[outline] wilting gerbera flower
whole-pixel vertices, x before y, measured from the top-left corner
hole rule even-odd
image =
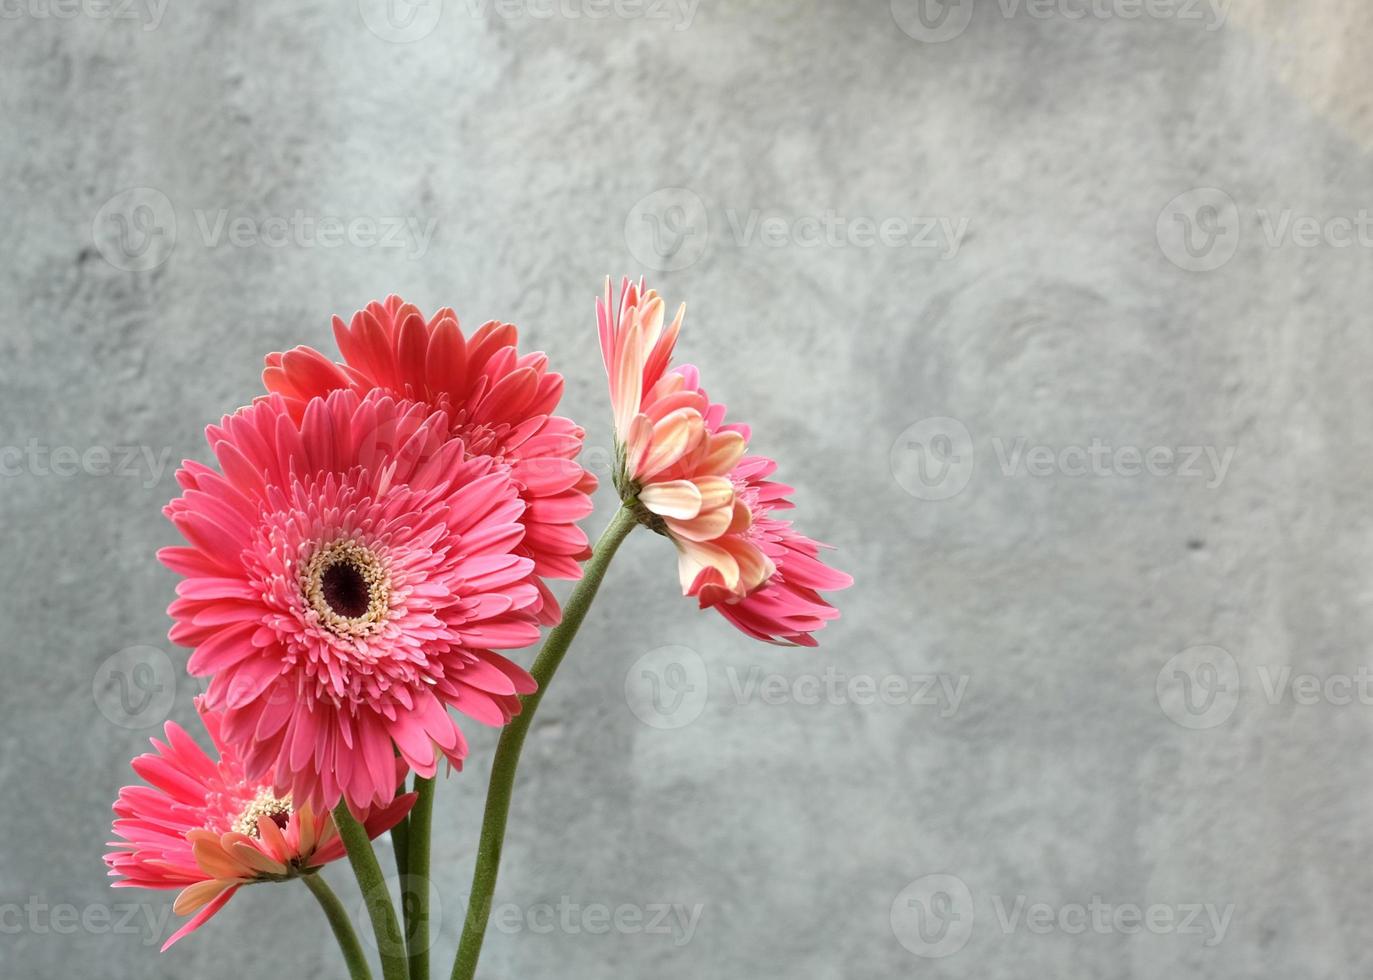
[[[484,455],[467,459],[463,442],[451,439],[446,414],[386,395],[338,391],[309,403],[298,420],[280,396],[267,396],[206,430],[221,471],[190,461],[176,474],[185,492],[165,509],[189,545],[161,550],[163,564],[184,576],[172,607],[172,641],[194,649],[187,666],[193,675],[208,676],[207,707],[224,712],[223,737],[240,749],[249,779],[271,778],[274,791],[322,810],[345,798],[355,809],[392,800],[396,788],[393,755],[427,778],[435,773],[440,753],[460,765],[467,745],[446,707],[498,726],[519,710],[518,694],[534,691],[533,678],[492,649],[523,647],[539,636],[531,613],[539,598],[528,578],[533,562],[519,553],[524,506],[506,468]]]
[[[347,853],[329,812],[316,812],[307,804],[296,806],[290,796],[278,797],[270,784],[247,778],[240,754],[222,740],[218,715],[200,711],[219,758],[211,757],[175,722],[165,724],[166,742],[151,740],[156,751],[135,757],[131,767],[149,784],[123,787],[115,804],[114,833],[121,839],[108,845],[115,849],[104,857],[112,876],[120,878],[113,886],[181,890],[172,907],[176,915],[195,915],[164,944],[164,950],[206,922],[244,885],[284,880],[310,874]],[[366,815],[363,822],[369,837],[374,838],[397,824],[414,804],[415,794],[407,794]]]
[[[587,538],[576,522],[591,514],[596,478],[574,461],[583,446],[584,430],[568,419],[553,414],[564,387],[562,376],[550,371],[543,353],[517,354],[517,329],[513,324],[490,321],[465,338],[453,309],[443,308],[426,321],[417,308],[393,295],[383,303],[374,302],[354,315],[350,325],[334,316],[334,333],[345,362],[337,364],[309,346],[267,356],[263,379],[267,390],[281,394],[298,420],[311,398],[345,387],[364,395],[377,388],[446,412],[452,435],[462,440],[468,457],[485,455],[509,466],[512,478],[527,506],[521,519],[527,531],[516,552],[534,560],[528,580],[541,594],[540,622],[551,625],[560,619],[559,605],[540,577],[579,579],[581,561],[590,555]]]
[[[750,522],[749,510],[738,501],[728,474],[745,452],[748,430],[742,425],[707,424],[712,407],[702,391],[681,372],[668,370],[685,309],[680,307],[673,321],[664,329],[664,300],[655,292],[624,280],[618,307],[612,306],[609,279],[597,308],[601,347],[608,376],[615,425],[617,462],[614,482],[623,500],[636,500],[646,510],[646,523],[672,540],[678,549],[680,577],[685,595],[697,595],[708,586],[741,596],[762,583],[772,571],[770,560],[757,546],[739,534]],[[714,406],[716,413],[723,419],[723,406]]]
[[[702,607],[714,607],[745,634],[770,642],[814,646],[813,633],[839,614],[818,592],[846,588],[853,580],[819,561],[819,546],[772,512],[791,508],[790,487],[768,481],[777,464],[765,456],[744,456],[751,433],[747,425],[725,422],[725,406],[710,402],[692,365],[669,368],[683,312],[664,330],[662,298],[625,279],[617,312],[612,309],[609,279],[598,310],[601,344],[609,379],[621,463],[615,481],[623,499],[636,499],[657,519],[649,521],[678,544],[680,576],[685,594],[696,596]]]

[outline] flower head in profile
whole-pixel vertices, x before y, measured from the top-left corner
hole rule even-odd
[[[723,419],[723,406],[712,406],[702,391],[682,372],[668,369],[686,308],[682,307],[665,327],[664,302],[655,291],[624,281],[618,306],[612,306],[609,279],[598,305],[600,343],[608,376],[616,439],[615,483],[623,500],[634,501],[644,510],[644,523],[673,540],[678,552],[680,577],[685,594],[695,595],[708,586],[742,596],[766,580],[772,569],[765,554],[740,534],[751,520],[748,511],[737,501],[729,472],[745,453],[748,434],[746,426],[707,423],[712,409]]]
[[[465,337],[453,309],[443,308],[426,320],[417,308],[393,295],[383,303],[374,302],[355,314],[349,324],[335,316],[332,327],[344,361],[339,365],[309,346],[269,355],[263,377],[267,390],[280,394],[295,418],[300,419],[310,399],[338,389],[350,389],[361,395],[377,390],[422,403],[447,415],[450,434],[462,441],[467,457],[487,456],[507,467],[526,508],[520,519],[527,531],[516,552],[533,561],[527,581],[540,591],[539,621],[549,625],[560,619],[559,605],[541,578],[579,579],[581,562],[589,555],[588,539],[576,523],[591,513],[596,478],[574,461],[583,446],[584,430],[568,419],[554,414],[564,386],[562,376],[550,371],[544,353],[518,354],[516,326],[492,320]]]
[[[113,850],[104,857],[117,886],[181,890],[172,907],[176,914],[194,916],[163,945],[164,950],[206,922],[244,885],[283,880],[315,873],[321,866],[345,856],[345,848],[330,813],[317,811],[307,804],[296,805],[290,795],[278,796],[270,784],[247,778],[240,754],[221,739],[221,718],[197,705],[218,757],[208,754],[176,723],[165,724],[166,741],[152,740],[155,751],[135,757],[131,766],[149,784],[123,787],[115,804]],[[364,828],[373,839],[402,820],[416,799],[409,793],[364,816]]]
[[[663,302],[656,292],[623,280],[618,306],[612,306],[609,279],[598,305],[598,325],[614,415],[617,450],[616,485],[622,498],[644,509],[644,522],[674,540],[683,593],[697,597],[702,607],[714,607],[745,634],[775,643],[815,645],[813,633],[838,614],[818,592],[850,586],[851,578],[824,565],[819,558],[820,546],[773,513],[793,506],[786,498],[792,488],[768,481],[777,465],[765,456],[745,456],[752,431],[744,424],[726,422],[726,406],[709,401],[693,365],[670,365],[683,318],[683,309],[665,328]]]
[[[219,470],[189,460],[176,475],[185,492],[165,510],[188,544],[159,551],[162,562],[183,576],[172,607],[172,641],[194,649],[187,666],[193,675],[208,677],[207,708],[223,712],[222,737],[239,750],[248,779],[270,779],[274,793],[322,811],[344,798],[356,809],[389,802],[396,790],[395,755],[421,776],[432,777],[442,756],[459,766],[467,747],[448,707],[488,724],[505,724],[536,685],[524,670],[491,651],[526,646],[539,636],[532,614],[539,595],[528,579],[534,561],[520,552],[525,507],[508,469],[487,456],[469,457],[444,412],[377,392],[366,397],[340,389],[294,413],[279,395],[265,397],[206,430]]]

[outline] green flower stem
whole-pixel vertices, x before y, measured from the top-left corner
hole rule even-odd
[[[404,940],[381,869],[365,829],[349,811],[346,801],[341,801],[333,812],[335,823],[347,849],[347,853],[371,920],[381,961],[384,980],[407,980],[406,958],[404,954]]]
[[[409,850],[409,819],[408,815],[391,829],[390,834],[394,859],[398,876],[403,880],[407,874],[407,866]],[[403,779],[397,789],[397,795],[404,795],[408,790]]]
[[[583,570],[583,576],[565,606],[561,623],[549,634],[530,671],[539,686],[535,692],[522,698],[522,711],[503,729],[493,761],[466,921],[451,976],[453,980],[473,980],[491,908],[499,866],[516,771],[523,744],[542,697],[587,614],[612,559],[622,541],[636,525],[635,505],[631,500],[620,509],[602,535]]]
[[[340,947],[348,969],[351,980],[371,980],[371,974],[364,951],[354,930],[348,914],[341,902],[318,873],[306,875],[301,879],[321,905]]]
[[[418,797],[409,815],[408,840],[405,874],[410,880],[402,883],[402,893],[407,895],[412,885],[416,888],[413,904],[403,900],[410,980],[429,980],[429,887],[431,830],[435,785],[435,778],[423,778],[417,775],[414,782]]]

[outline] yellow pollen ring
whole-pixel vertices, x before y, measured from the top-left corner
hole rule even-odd
[[[260,788],[255,797],[233,823],[232,831],[255,839],[259,838],[258,821],[263,816],[271,817],[278,825],[284,826],[292,811],[291,795],[289,793],[283,798],[276,798],[268,787]]]
[[[352,637],[364,636],[376,631],[387,619],[390,606],[390,577],[382,563],[372,551],[352,540],[341,540],[317,550],[302,573],[302,586],[305,597],[325,627],[338,635]],[[339,611],[331,603],[325,577],[341,565],[352,581],[366,589],[366,605],[353,614],[351,610]]]

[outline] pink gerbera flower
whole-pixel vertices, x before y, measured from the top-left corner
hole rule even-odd
[[[222,740],[218,716],[202,710],[201,715],[219,758],[210,757],[177,723],[165,724],[166,743],[152,739],[156,751],[135,757],[131,767],[149,784],[123,787],[114,806],[114,833],[121,839],[108,845],[115,849],[104,857],[112,875],[121,878],[113,886],[181,890],[172,907],[176,915],[195,915],[164,944],[164,950],[211,919],[244,884],[284,880],[314,873],[324,865],[346,855],[331,814],[293,803],[291,795],[278,796],[270,784],[248,778],[239,752]],[[363,823],[370,839],[382,834],[403,819],[416,799],[409,793],[366,815]]]
[[[817,646],[812,634],[840,615],[819,593],[847,588],[852,584],[851,576],[824,565],[819,556],[821,545],[792,528],[791,522],[773,516],[773,511],[789,509],[795,506],[785,497],[793,491],[791,487],[768,480],[778,464],[764,456],[744,457],[730,473],[739,501],[750,510],[752,521],[740,534],[761,549],[775,569],[765,582],[742,597],[709,585],[700,593],[701,606],[712,606],[740,630],[757,639],[783,644]]]
[[[334,333],[345,362],[337,364],[309,346],[267,356],[263,380],[268,390],[281,394],[298,420],[310,398],[348,387],[362,395],[379,388],[400,398],[422,402],[447,414],[451,433],[463,442],[468,457],[487,455],[506,465],[527,508],[521,518],[527,532],[516,551],[534,561],[527,581],[541,592],[540,622],[554,625],[560,618],[559,605],[540,577],[579,579],[581,562],[589,555],[588,539],[576,523],[591,513],[596,478],[574,461],[583,446],[584,430],[568,419],[553,414],[564,388],[561,375],[550,371],[543,353],[517,354],[517,329],[513,324],[490,321],[465,338],[453,309],[443,308],[426,321],[417,308],[394,295],[354,314],[350,325],[334,316]]]
[[[190,461],[176,474],[185,492],[165,509],[189,545],[164,549],[158,557],[184,578],[169,612],[176,619],[170,638],[194,650],[187,667],[194,676],[209,676],[207,707],[224,712],[223,736],[240,749],[249,779],[271,779],[274,791],[322,811],[345,797],[355,809],[392,800],[396,788],[393,755],[426,778],[434,775],[440,753],[460,765],[467,744],[446,707],[499,726],[519,710],[518,695],[536,689],[528,673],[491,650],[526,646],[537,638],[537,590],[527,581],[534,561],[519,553],[524,505],[507,469],[485,455],[468,458],[463,442],[451,438],[447,414],[378,392],[364,398],[346,389],[312,401],[298,414],[279,396],[268,396],[206,430],[221,471]]]
[[[646,523],[675,542],[679,558],[679,574],[685,595],[696,595],[707,586],[742,595],[761,584],[772,571],[770,560],[755,544],[737,533],[747,528],[751,515],[736,499],[733,484],[727,475],[745,452],[748,428],[737,425],[708,426],[706,416],[712,407],[702,391],[681,372],[668,370],[686,307],[680,307],[673,321],[664,329],[664,302],[656,291],[623,281],[618,308],[611,304],[610,279],[597,306],[601,348],[608,376],[615,426],[617,458],[615,482],[623,500],[636,500],[646,510]]]
[[[681,310],[668,329],[662,329],[663,305],[656,292],[624,280],[622,284],[619,311],[611,315],[609,279],[598,311],[601,345],[609,377],[621,466],[616,476],[622,499],[636,499],[651,513],[650,525],[673,538],[679,553],[679,572],[685,594],[697,597],[702,607],[714,607],[745,634],[770,642],[814,646],[813,633],[840,614],[818,593],[849,587],[853,579],[819,560],[821,546],[772,513],[794,506],[785,498],[793,489],[768,480],[777,464],[764,456],[744,456],[750,435],[749,426],[725,422],[725,405],[709,402],[694,366],[669,367],[682,319]]]

